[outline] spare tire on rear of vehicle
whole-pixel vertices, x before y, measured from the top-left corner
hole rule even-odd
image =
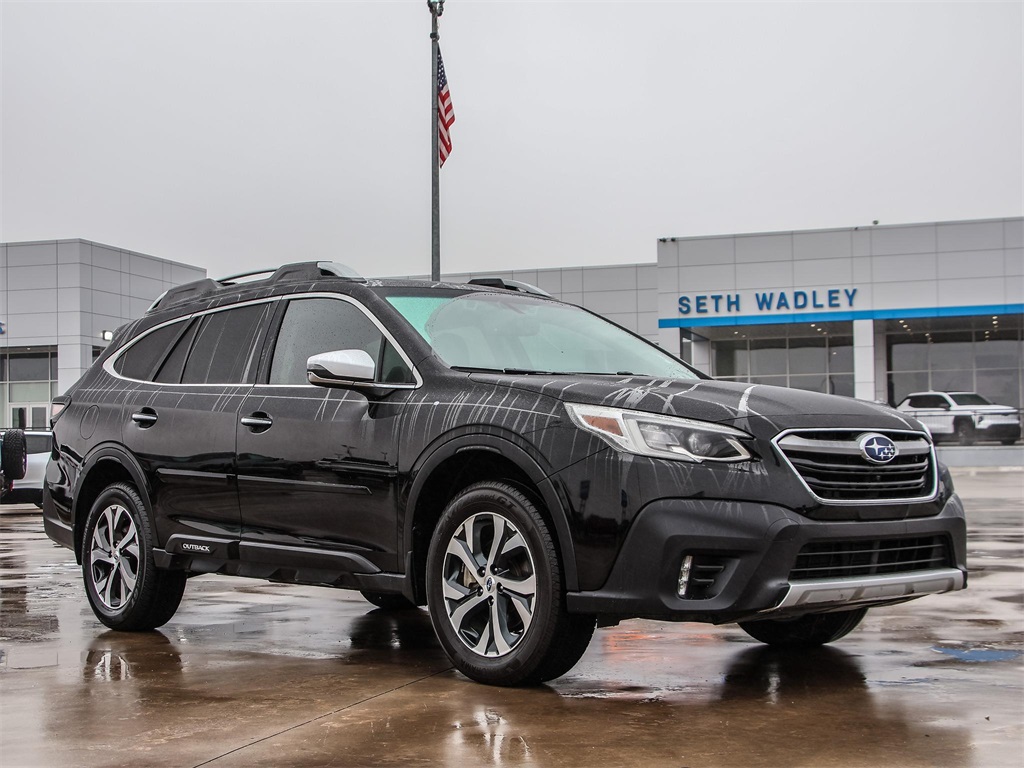
[[[8,480],[20,480],[25,477],[27,466],[27,452],[25,436],[23,431],[19,429],[10,429],[5,431],[0,446],[0,460],[2,460],[2,469],[4,477]]]

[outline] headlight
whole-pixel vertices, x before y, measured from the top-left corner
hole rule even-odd
[[[752,455],[740,441],[751,436],[737,429],[712,423],[616,408],[567,403],[566,407],[573,420],[580,428],[598,435],[615,448],[631,453],[661,458],[698,462],[735,462],[749,460]]]

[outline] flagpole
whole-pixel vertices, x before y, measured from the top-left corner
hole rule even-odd
[[[432,241],[431,280],[440,281],[440,235],[439,172],[440,168],[439,153],[438,61],[439,38],[438,31],[438,18],[443,12],[443,0],[428,0],[427,4],[432,16],[431,47],[431,68],[432,72],[431,101],[431,143],[432,189]]]

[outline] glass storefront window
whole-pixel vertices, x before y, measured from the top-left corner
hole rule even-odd
[[[995,403],[1005,405],[1015,405],[1019,407],[1020,403],[1018,399],[1021,388],[1021,381],[1022,375],[1020,369],[1002,369],[980,370],[976,372],[975,388],[971,391],[976,391]]]
[[[785,325],[766,327],[744,327],[715,329],[710,338],[701,340],[710,344],[711,374],[717,378],[742,382],[780,386],[853,396],[853,348],[850,322],[829,324]]]
[[[727,340],[716,342],[714,346],[714,370],[722,377],[748,376],[749,372],[749,360],[746,339],[737,341]]]
[[[972,335],[970,331],[958,333],[938,333],[932,334],[929,346],[929,361],[928,366],[933,370],[953,370],[974,367],[974,347]]]
[[[853,341],[852,336],[828,336],[829,359],[828,370],[832,373],[853,373]]]
[[[787,339],[751,339],[749,356],[750,362],[750,373],[752,377],[774,375],[785,375],[787,371]]]
[[[9,398],[11,402],[29,402],[50,401],[51,384],[48,380],[44,382],[16,383],[12,382],[9,386]]]
[[[909,393],[928,390],[976,392],[996,403],[1020,407],[1024,396],[1024,345],[1024,318],[1018,315],[1001,316],[977,316],[919,319],[908,321],[889,321],[886,327],[886,336],[890,402],[897,404]]]
[[[57,355],[55,347],[34,347],[30,348],[0,348],[0,427],[17,426],[25,428],[47,428],[49,404],[54,395],[57,387]]]
[[[918,339],[894,339],[890,345],[890,354],[891,360],[890,371],[917,370],[923,370],[928,368],[928,343],[925,337]]]
[[[947,392],[958,391],[975,391],[975,386],[973,365],[961,370],[933,370],[931,376],[931,389]]]
[[[827,392],[827,377],[820,375],[795,375],[789,377],[789,387],[808,391],[821,392]]]
[[[32,352],[28,353],[13,353],[9,355],[8,363],[9,381],[47,381],[51,379],[49,353],[45,352]]]
[[[826,337],[805,339],[790,340],[797,343],[790,347],[788,354],[789,360],[789,372],[791,376],[803,374],[822,373],[827,370],[828,359],[827,342]]]

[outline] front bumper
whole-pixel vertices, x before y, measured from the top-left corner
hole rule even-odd
[[[960,589],[966,585],[966,528],[961,500],[953,493],[938,516],[880,521],[823,521],[809,519],[783,507],[745,502],[666,499],[647,504],[634,521],[607,581],[600,589],[567,594],[568,608],[573,613],[591,613],[623,619],[635,617],[718,624],[756,618],[780,618],[815,612],[899,602],[929,594]],[[831,569],[824,572],[826,578],[811,578],[815,569],[792,575],[802,549],[839,543],[920,541],[935,540],[947,553],[941,564],[899,565],[899,572],[861,570],[837,576]],[[686,556],[692,558],[691,575],[701,586],[678,596],[680,570]]]

